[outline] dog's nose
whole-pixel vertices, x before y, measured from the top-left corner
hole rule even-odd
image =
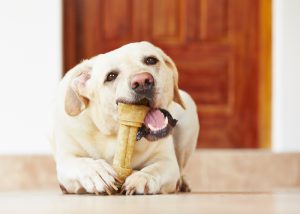
[[[153,76],[149,73],[147,72],[143,72],[145,73],[140,73],[133,76],[130,83],[131,84],[131,88],[138,94],[146,94],[151,92],[154,85],[154,80]]]

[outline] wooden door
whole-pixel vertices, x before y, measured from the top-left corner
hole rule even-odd
[[[261,122],[260,102],[263,102],[259,93],[260,85],[260,78],[263,74],[260,57],[262,47],[261,38],[261,5],[259,0],[64,0],[64,67],[65,71],[84,59],[119,47],[129,42],[147,40],[162,48],[177,64],[180,76],[180,87],[190,93],[197,103],[201,127],[198,147],[215,148],[256,148],[260,145],[261,133],[265,134],[266,129],[260,132],[261,124],[269,124],[265,121]],[[268,114],[269,109],[265,108]]]

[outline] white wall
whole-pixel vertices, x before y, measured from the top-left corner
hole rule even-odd
[[[0,137],[0,153],[46,153],[50,152],[50,147],[47,140],[47,133],[49,129],[50,119],[49,115],[50,111],[50,105],[52,97],[61,73],[61,4],[60,0],[8,0],[1,3],[0,12],[0,57],[1,61],[0,74]]]
[[[273,137],[273,149],[276,151],[300,151],[300,71],[300,0],[273,0],[273,131],[272,129]]]

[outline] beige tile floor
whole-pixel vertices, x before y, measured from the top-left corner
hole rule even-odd
[[[163,195],[139,196],[105,196],[83,195],[63,195],[58,191],[53,190],[49,191],[6,192],[0,192],[0,213],[64,213],[108,213],[129,214],[138,213],[142,214],[147,213],[182,213],[186,214],[191,213],[239,213],[244,214],[248,213],[255,214],[260,213],[264,214],[273,213],[279,214],[300,213],[300,190],[280,192],[250,193],[218,193],[204,192],[185,194]]]

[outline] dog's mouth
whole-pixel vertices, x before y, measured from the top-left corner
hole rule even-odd
[[[143,137],[150,141],[155,141],[168,136],[171,133],[177,122],[177,120],[173,118],[169,112],[167,110],[159,108],[151,108],[150,101],[144,98],[144,99],[140,100],[136,102],[128,101],[124,99],[118,99],[116,103],[122,103],[138,105],[144,105],[150,107],[150,109],[145,118],[142,127],[139,128],[137,135],[137,140],[139,140]]]
[[[141,128],[139,128],[137,135],[137,140],[139,140],[143,137],[150,141],[154,141],[168,136],[171,133],[177,122],[177,120],[173,118],[169,112],[167,110],[159,108],[154,108],[149,111],[144,120],[144,123]]]
[[[136,101],[137,100],[133,100],[133,101],[123,98],[119,98],[116,100],[116,104],[121,103],[127,104],[138,105],[144,105],[150,107],[152,106],[152,100],[145,98],[140,99]]]

